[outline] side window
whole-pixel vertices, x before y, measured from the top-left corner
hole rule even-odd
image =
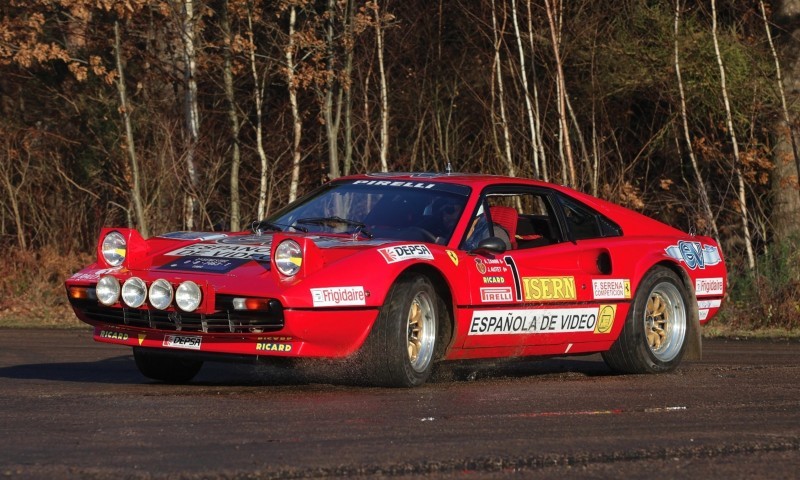
[[[562,242],[557,220],[546,192],[527,189],[523,191],[508,187],[500,191],[487,194],[486,198],[494,235],[503,239],[508,238],[510,250],[533,248]]]
[[[585,206],[571,199],[565,197],[561,197],[560,201],[567,224],[575,240],[589,239],[622,235],[619,227],[605,217]]]

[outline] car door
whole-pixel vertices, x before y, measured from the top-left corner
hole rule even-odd
[[[493,255],[478,252],[474,257],[474,268],[469,272],[473,293],[473,304],[464,348],[500,347],[528,347],[595,342],[612,331],[617,315],[617,301],[626,295],[630,297],[630,286],[611,277],[609,249],[590,238],[608,233],[614,229],[590,228],[575,233],[572,229],[582,222],[595,222],[587,216],[595,213],[583,210],[547,188],[503,186],[484,192],[486,208],[493,231],[507,233],[510,240],[504,253]],[[619,291],[613,288],[619,283]]]

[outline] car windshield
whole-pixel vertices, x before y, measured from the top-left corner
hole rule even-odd
[[[357,234],[372,238],[383,238],[397,240],[422,241],[445,244],[449,241],[457,222],[463,211],[470,191],[469,187],[442,183],[368,180],[351,180],[330,183],[287,207],[266,221],[270,225],[293,231],[299,230],[316,233]]]

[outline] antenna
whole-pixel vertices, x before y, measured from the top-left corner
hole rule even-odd
[[[446,166],[446,174],[449,175],[452,173],[452,167],[450,162],[449,160]]]

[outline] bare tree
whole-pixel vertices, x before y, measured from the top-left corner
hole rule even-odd
[[[498,30],[495,2],[496,1],[492,0],[491,4],[492,12],[492,27],[494,43],[494,70],[496,75],[497,95],[500,112],[500,124],[503,135],[503,143],[504,147],[503,154],[509,176],[516,176],[516,170],[511,151],[511,143],[508,122],[505,109],[504,88],[500,54],[501,42],[501,36]]]
[[[517,14],[516,0],[511,0],[512,10],[512,17],[520,64],[520,71],[522,84],[525,98],[526,114],[527,114],[533,161],[533,170],[535,178],[540,178],[538,143],[534,114],[527,76],[527,72],[525,59]]]
[[[256,45],[254,36],[253,13],[253,3],[248,2],[247,16],[248,26],[248,42],[250,71],[253,81],[253,90],[252,94],[256,112],[256,119],[254,127],[256,136],[256,148],[260,161],[259,190],[257,212],[257,219],[265,219],[268,203],[268,195],[269,161],[264,147],[263,130],[264,90],[266,82],[267,67],[264,67],[264,75],[259,75],[256,57]]]
[[[371,5],[373,9],[375,20],[376,43],[380,84],[380,101],[381,109],[380,114],[381,122],[380,145],[380,159],[381,171],[385,172],[388,171],[388,154],[389,134],[388,130],[389,116],[388,93],[388,85],[385,71],[384,60],[384,33],[383,20],[378,0],[374,0]]]
[[[755,260],[749,226],[748,213],[745,185],[741,169],[741,162],[739,154],[738,142],[736,137],[726,83],[725,71],[719,47],[717,28],[717,21],[716,0],[711,0],[712,10],[712,35],[716,57],[720,73],[720,83],[722,95],[724,101],[726,116],[726,122],[732,145],[734,158],[733,159],[734,174],[736,175],[738,183],[738,197],[745,245],[746,249],[749,270],[754,270],[755,266]]]
[[[680,66],[679,47],[679,24],[681,7],[680,0],[676,0],[675,6],[674,29],[674,64],[679,90],[681,111],[681,115],[684,137],[695,177],[700,197],[701,204],[706,220],[707,224],[711,226],[714,237],[719,244],[720,238],[719,233],[715,218],[711,210],[707,189],[699,168],[692,144],[689,127],[685,96]]]
[[[181,0],[180,27],[180,36],[183,49],[184,101],[184,111],[186,130],[186,151],[185,156],[187,176],[189,181],[189,188],[185,200],[185,227],[190,230],[195,228],[195,212],[197,205],[198,174],[195,156],[200,133],[200,120],[198,104],[196,44],[197,40],[196,25],[199,17],[196,9],[195,0]]]
[[[558,103],[559,127],[559,139],[562,155],[562,181],[572,186],[576,186],[576,175],[568,128],[566,98],[567,94],[560,51],[561,21],[561,0],[545,0],[545,6],[551,33],[551,37],[556,65],[556,80]]]
[[[121,45],[119,27],[119,22],[115,20],[114,27],[115,41],[114,46],[117,74],[117,86],[120,104],[120,110],[122,114],[126,134],[125,138],[126,148],[130,165],[132,177],[131,194],[136,219],[140,233],[145,237],[149,236],[149,232],[148,225],[144,210],[141,189],[142,191],[139,169],[139,164],[137,156],[130,113],[131,107],[128,102],[124,71],[121,52]]]
[[[800,224],[797,220],[800,208],[800,153],[798,153],[796,125],[797,117],[795,110],[790,110],[789,105],[796,105],[800,87],[798,83],[800,66],[800,45],[796,19],[800,18],[800,0],[784,0],[776,3],[774,16],[786,33],[782,38],[781,49],[787,68],[784,76],[776,47],[773,40],[763,0],[758,1],[764,21],[766,33],[776,70],[776,78],[781,104],[782,118],[774,123],[772,128],[775,144],[773,152],[774,166],[772,173],[772,193],[774,207],[770,217],[777,238],[789,239],[800,235]]]
[[[295,4],[289,7],[289,30],[288,43],[285,50],[286,70],[288,89],[293,122],[292,164],[290,185],[289,202],[293,201],[297,198],[299,181],[301,156],[300,145],[302,134],[302,121],[299,110],[297,98],[298,84],[295,70],[296,66],[295,61],[296,40],[295,36],[296,18],[297,17]]]
[[[228,102],[228,116],[231,128],[231,143],[230,194],[230,230],[236,231],[240,230],[240,199],[239,190],[240,144],[239,136],[240,124],[236,104],[233,81],[232,48],[233,37],[231,33],[229,5],[229,0],[224,0],[222,7],[220,22],[224,38],[223,59],[223,76],[225,95]]]

